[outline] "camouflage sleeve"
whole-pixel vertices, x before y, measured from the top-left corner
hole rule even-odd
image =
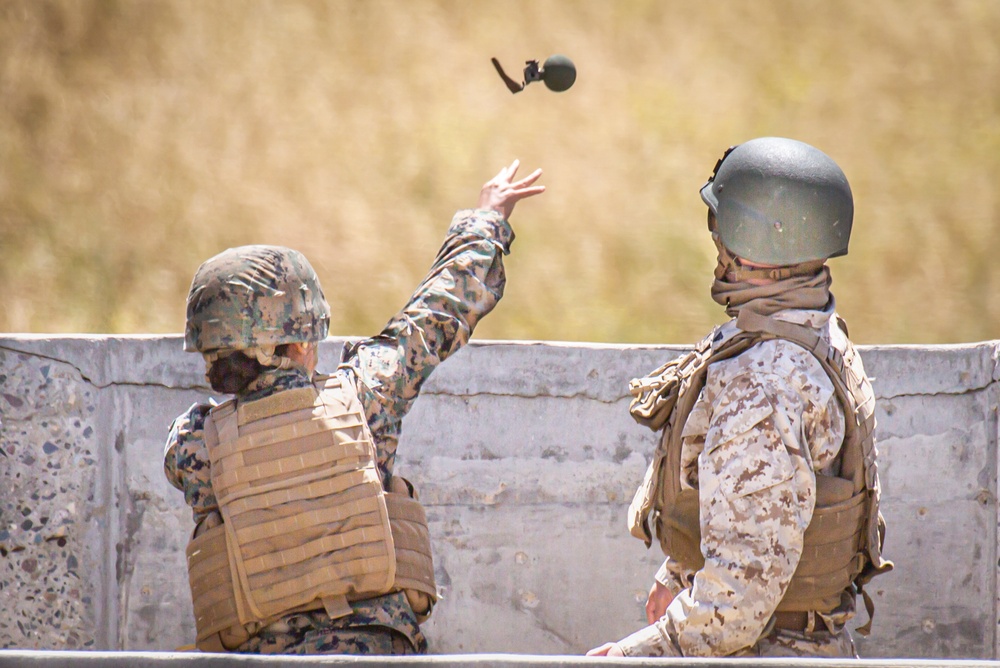
[[[661,620],[620,642],[627,656],[726,656],[755,644],[785,592],[801,556],[804,533],[812,517],[816,486],[809,444],[801,442],[802,433],[812,433],[821,416],[832,410],[830,393],[818,393],[789,380],[795,369],[784,369],[780,361],[770,360],[767,373],[753,371],[746,360],[711,399],[711,416],[698,469],[704,567],[695,573],[692,586],[676,597]],[[838,433],[818,439],[824,449],[829,441],[839,446]]]
[[[392,318],[378,336],[357,343],[345,349],[342,366],[350,368],[357,375],[359,392],[379,454],[379,462],[384,470],[391,472],[402,419],[410,409],[424,382],[437,366],[466,343],[478,322],[494,308],[504,293],[505,279],[502,255],[508,254],[514,235],[508,223],[499,213],[489,210],[462,210],[455,215],[443,244],[429,272],[403,309]]]
[[[207,513],[218,508],[210,480],[210,463],[203,436],[204,419],[213,406],[209,404],[194,404],[184,413],[176,418],[171,425],[165,446],[163,467],[166,478],[175,487],[184,492],[187,504],[192,508],[194,519],[196,523]]]

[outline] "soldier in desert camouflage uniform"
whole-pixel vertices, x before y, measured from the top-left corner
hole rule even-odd
[[[734,319],[710,333],[691,353],[632,383],[634,418],[664,434],[649,472],[630,509],[631,533],[651,543],[650,520],[668,558],[656,575],[646,606],[648,626],[623,639],[589,651],[590,656],[791,656],[856,657],[847,623],[854,615],[857,590],[871,577],[892,567],[880,557],[884,526],[878,513],[879,490],[874,447],[874,393],[835,309],[826,259],[847,253],[854,204],[846,178],[834,162],[812,146],[786,139],[761,137],[729,150],[701,192],[709,211],[709,225],[720,254],[712,295]],[[810,548],[825,538],[805,538],[806,529],[829,507],[839,509],[849,505],[857,510],[844,538],[831,538],[828,545]],[[835,577],[824,575],[834,570],[834,547],[843,547],[846,565]],[[814,575],[796,584],[794,576]]]
[[[406,305],[377,336],[346,346],[335,377],[355,388],[376,450],[378,475],[386,491],[392,486],[394,460],[402,421],[432,370],[467,342],[479,320],[492,310],[503,294],[505,282],[502,254],[507,254],[514,235],[507,220],[517,201],[543,192],[544,186],[533,186],[541,171],[512,182],[518,166],[516,161],[484,185],[476,209],[457,212],[432,269]],[[236,395],[237,406],[297,388],[311,388],[318,343],[327,336],[330,312],[315,274],[302,254],[280,247],[250,246],[231,249],[207,261],[195,276],[188,302],[188,324],[185,348],[205,354],[208,378],[214,390]],[[402,591],[350,603],[350,609],[334,619],[322,608],[288,615],[251,633],[239,646],[224,649],[253,653],[322,654],[401,654],[425,652],[427,644],[418,624],[418,613]],[[212,404],[196,404],[172,423],[166,446],[163,466],[168,480],[184,493],[200,531],[207,519],[218,525],[218,510],[203,431]],[[247,305],[246,293],[268,298],[267,307]],[[212,278],[222,276],[221,288],[206,289]]]

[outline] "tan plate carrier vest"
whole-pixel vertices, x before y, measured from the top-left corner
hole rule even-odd
[[[234,649],[262,627],[291,613],[323,608],[334,618],[352,613],[348,603],[403,589],[417,614],[428,614],[436,596],[430,540],[425,513],[408,482],[393,476],[393,492],[384,492],[376,464],[376,450],[354,385],[337,377],[318,377],[313,387],[287,390],[253,402],[228,401],[211,410],[203,430],[211,464],[211,479],[222,521],[214,514],[197,528],[186,552],[197,633],[197,648],[207,651]]]
[[[642,406],[635,400],[631,411],[638,422],[664,431],[643,483],[637,491],[629,510],[629,532],[651,545],[650,518],[664,553],[692,571],[703,567],[698,489],[680,489],[681,430],[705,383],[709,364],[739,355],[763,340],[779,338],[794,342],[814,354],[830,378],[845,413],[845,439],[841,449],[839,477],[817,475],[817,498],[813,517],[805,533],[802,557],[777,611],[800,612],[829,612],[840,606],[842,593],[854,586],[863,596],[870,620],[857,631],[867,636],[875,605],[863,588],[874,576],[890,571],[894,565],[881,556],[885,525],[879,510],[880,487],[876,464],[874,395],[854,347],[848,341],[843,351],[832,346],[814,329],[781,321],[744,309],[738,315],[735,335],[714,344],[711,335],[697,345],[694,351],[665,365],[648,378],[633,382],[633,394],[653,386],[642,382],[652,379],[667,380],[657,399]],[[837,323],[846,334],[846,325],[838,318]]]

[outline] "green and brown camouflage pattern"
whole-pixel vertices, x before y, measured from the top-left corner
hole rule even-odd
[[[352,604],[352,614],[333,620],[321,610],[290,615],[261,629],[235,651],[242,653],[302,655],[319,654],[376,655],[401,655],[426,653],[427,642],[403,593],[397,592]]]
[[[376,448],[377,462],[384,487],[389,485],[403,420],[418,396],[423,383],[438,366],[467,342],[480,319],[492,311],[503,295],[505,284],[503,258],[515,237],[509,225],[498,212],[484,210],[464,210],[457,213],[432,267],[407,304],[390,320],[380,334],[346,346],[336,373],[345,382],[355,383]],[[317,654],[396,654],[426,651],[426,642],[404,593],[398,592],[351,604],[354,613],[332,621],[322,610],[289,616],[259,631],[237,651],[250,653]],[[183,491],[196,523],[218,508],[211,482],[210,461],[203,437],[204,420],[213,404],[199,403],[173,421],[164,454],[164,473],[172,485]],[[253,401],[286,390],[313,385],[301,368],[285,369],[268,368],[237,397],[237,401]]]
[[[297,342],[319,341],[325,339],[329,331],[330,311],[315,271],[303,254],[295,250],[279,246],[251,245],[228,249],[204,262],[195,274],[188,297],[185,339],[185,350],[189,352],[209,352],[221,349],[245,349],[260,346],[273,346]]]

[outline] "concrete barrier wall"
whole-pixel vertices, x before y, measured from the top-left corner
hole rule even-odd
[[[418,483],[430,519],[438,582],[446,596],[425,628],[434,653],[577,654],[604,641],[618,638],[644,624],[643,602],[661,555],[626,535],[625,511],[652,451],[656,437],[628,418],[627,382],[683,350],[678,347],[502,342],[477,342],[466,348],[435,373],[405,424],[397,471]],[[66,337],[8,336],[0,339],[0,638],[0,648],[169,650],[192,642],[194,633],[183,555],[191,521],[181,494],[164,481],[161,458],[166,429],[175,415],[206,396],[200,357],[182,353],[179,337]],[[872,637],[858,641],[861,654],[868,657],[997,658],[997,539],[998,341],[958,346],[862,348],[877,394],[885,514],[890,527],[885,551],[898,568],[872,585],[878,608]],[[321,348],[322,359],[336,360],[343,340],[330,339]]]

